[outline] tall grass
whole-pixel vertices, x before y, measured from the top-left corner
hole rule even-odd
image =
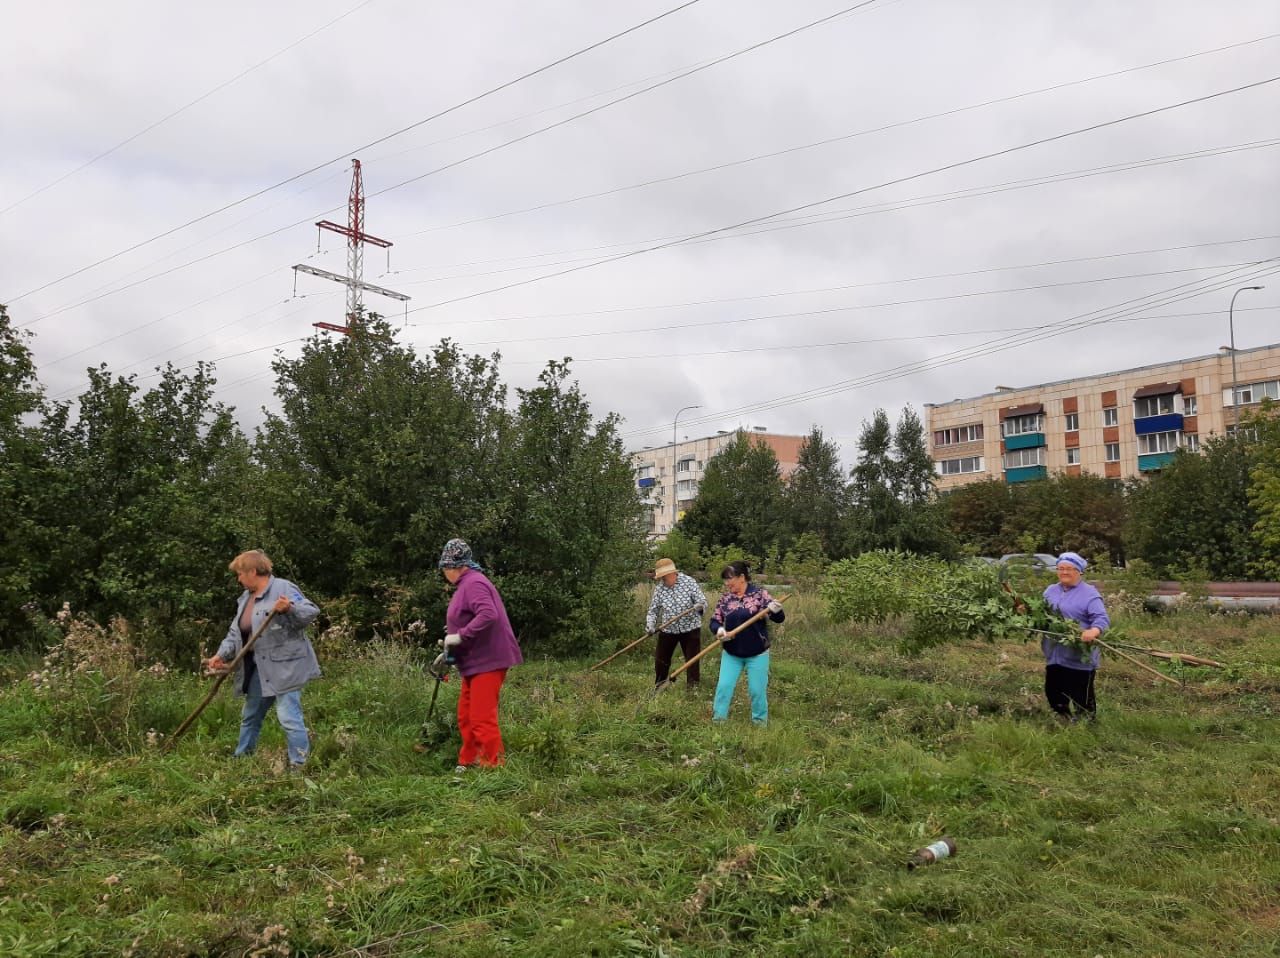
[[[1034,645],[959,645],[904,659],[892,623],[874,630],[831,626],[816,601],[803,594],[787,605],[788,624],[776,630],[768,728],[750,726],[743,688],[726,725],[709,723],[714,656],[699,689],[651,695],[651,643],[597,673],[583,671],[589,662],[534,661],[510,673],[501,708],[510,762],[502,771],[454,776],[451,745],[415,754],[433,684],[418,653],[393,643],[329,647],[324,679],[307,687],[303,701],[316,746],[304,777],[286,773],[281,732],[269,717],[258,756],[232,760],[238,704],[224,693],[171,755],[147,741],[148,721],[163,714],[168,732],[202,693],[194,675],[154,675],[138,687],[135,717],[155,698],[167,704],[105,739],[67,717],[66,706],[14,670],[0,702],[0,955],[642,955],[1181,956],[1275,954],[1280,884],[1280,750],[1274,732],[1280,658],[1274,620],[1208,616],[1130,620],[1129,633],[1250,665],[1235,675],[1188,671],[1186,691],[1163,687],[1125,663],[1103,663],[1097,726],[1057,728],[1041,705],[1041,665]],[[903,865],[912,850],[946,833],[958,842],[957,857],[908,874]],[[453,709],[457,685],[443,687],[437,709]]]

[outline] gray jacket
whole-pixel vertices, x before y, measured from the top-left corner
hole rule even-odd
[[[272,576],[264,595],[256,601],[252,616],[253,631],[257,630],[280,596],[286,594],[293,604],[289,612],[276,614],[271,623],[255,643],[252,651],[256,665],[263,696],[270,697],[301,689],[306,682],[321,675],[315,652],[304,630],[319,614],[319,608],[305,597],[297,586],[287,580]],[[243,642],[240,627],[240,618],[247,602],[252,601],[251,593],[246,589],[239,598],[236,611],[227,634],[216,653],[223,661],[230,662],[240,652]],[[237,694],[243,695],[242,665],[237,668],[235,683]]]

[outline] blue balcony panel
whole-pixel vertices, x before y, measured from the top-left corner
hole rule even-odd
[[[1172,462],[1177,452],[1163,452],[1161,453],[1147,454],[1138,456],[1138,468],[1140,472],[1148,472],[1157,471]]]
[[[1183,415],[1174,413],[1164,415],[1134,419],[1135,434],[1140,435],[1173,431],[1181,431],[1183,427]]]
[[[1041,447],[1046,445],[1045,437],[1043,433],[1024,433],[1024,434],[1008,437],[1004,440],[1006,450],[1016,450],[1020,449]]]
[[[642,489],[647,489],[653,487],[656,481],[652,476],[647,478],[642,478],[638,480],[638,487]]]
[[[1043,465],[1034,465],[1007,469],[1005,475],[1007,483],[1015,483],[1047,478],[1047,467]]]

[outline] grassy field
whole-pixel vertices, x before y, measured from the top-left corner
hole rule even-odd
[[[700,691],[680,688],[650,700],[651,644],[593,675],[579,662],[532,662],[510,674],[502,707],[510,763],[503,770],[455,776],[450,748],[413,752],[432,687],[420,656],[390,643],[325,658],[326,678],[309,686],[303,699],[316,750],[304,776],[284,772],[281,730],[270,717],[258,756],[233,762],[238,706],[224,693],[172,755],[147,742],[146,728],[170,731],[201,696],[195,676],[147,674],[103,687],[83,672],[35,690],[18,662],[0,668],[0,955],[655,956],[749,955],[1064,956],[1280,955],[1280,646],[1277,619],[1187,615],[1127,622],[1131,635],[1245,664],[1229,676],[1188,671],[1186,690],[1162,685],[1125,663],[1104,659],[1096,725],[1059,727],[1048,720],[1041,696],[1042,665],[1036,646],[956,645],[917,660],[896,655],[891,631],[831,626],[814,602],[798,598],[776,635],[769,727],[750,727],[743,688],[726,725],[709,723],[714,658]],[[945,834],[955,837],[958,856],[911,873],[903,867],[912,850]],[[440,695],[446,712],[457,697],[453,682]]]

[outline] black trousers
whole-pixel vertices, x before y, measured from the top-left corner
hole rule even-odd
[[[1059,665],[1047,665],[1045,672],[1045,694],[1051,709],[1062,715],[1071,715],[1071,706],[1074,702],[1076,715],[1084,712],[1091,716],[1096,713],[1096,703],[1094,689],[1095,670],[1081,670]]]
[[[675,647],[679,644],[686,662],[698,654],[700,647],[701,627],[689,631],[678,633],[661,632],[658,636],[655,654],[655,684],[660,683],[667,679],[670,673],[672,660]],[[685,672],[688,685],[700,684],[700,663],[696,663]]]

